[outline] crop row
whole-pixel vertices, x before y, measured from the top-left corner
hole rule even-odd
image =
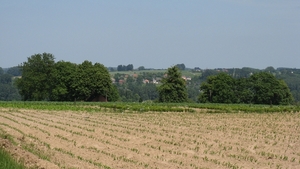
[[[75,111],[98,112],[118,112],[122,113],[129,112],[194,112],[205,109],[209,113],[225,113],[248,112],[264,113],[275,112],[300,112],[300,106],[296,105],[262,105],[240,104],[212,104],[190,103],[135,103],[113,102],[57,102],[6,102],[0,101],[0,107],[13,108],[35,109],[40,110],[66,110]]]

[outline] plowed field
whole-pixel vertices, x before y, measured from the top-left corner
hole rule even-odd
[[[300,113],[268,113],[264,114],[250,113],[221,113],[211,114],[203,112],[199,113],[112,113],[100,112],[96,113],[55,111],[47,111],[0,108],[0,133],[2,134],[1,145],[9,151],[17,158],[23,159],[26,165],[41,168],[139,168],[160,168],[164,169],[185,168],[283,168],[300,168]],[[10,137],[15,141],[14,145],[7,142]]]

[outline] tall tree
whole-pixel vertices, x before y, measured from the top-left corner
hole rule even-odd
[[[187,90],[185,82],[186,81],[182,78],[181,73],[177,66],[173,66],[173,67],[168,68],[167,73],[167,77],[163,78],[162,81],[162,85],[158,87],[159,98],[159,102],[187,102],[188,99],[187,94]]]
[[[54,77],[52,82],[53,82],[52,86],[53,86],[51,94],[50,100],[61,101],[74,101],[75,97],[74,94],[76,89],[71,87],[73,86],[72,85],[76,76],[76,71],[77,65],[74,63],[62,61],[60,61],[56,63],[53,71],[53,77]]]
[[[87,61],[84,61],[83,63],[78,66],[76,72],[76,76],[72,85],[72,88],[75,89],[74,94],[75,98],[78,100],[86,100],[84,101],[90,100],[95,97],[101,96],[107,98],[108,101],[114,101],[118,99],[118,95],[116,91],[117,90],[113,85],[108,71],[103,65],[99,63],[95,63],[94,66],[91,62]]]
[[[22,62],[24,63],[20,65],[20,67],[22,74],[22,78],[18,79],[17,79],[16,83],[23,100],[39,101],[40,100],[49,100],[52,88],[51,83],[52,85],[53,78],[52,73],[55,63],[54,59],[55,59],[53,55],[49,53],[44,53],[42,54],[37,54],[33,55],[30,57],[28,57],[27,62]]]

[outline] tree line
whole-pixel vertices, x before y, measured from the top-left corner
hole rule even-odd
[[[28,62],[23,62],[20,66],[22,73],[22,77],[16,80],[16,84],[23,101],[39,101],[43,100],[48,101],[75,101],[77,100],[88,101],[100,99],[107,101],[117,101],[119,96],[117,90],[111,81],[110,75],[107,69],[102,64],[98,63],[92,64],[92,62],[86,61],[80,64],[62,61],[56,62],[54,60],[54,55],[47,53],[37,54],[28,57]]]
[[[2,83],[9,84],[14,90],[10,90],[13,97],[18,99],[13,99],[3,96],[4,91],[0,91],[0,100],[21,100],[36,101],[40,100],[53,101],[109,101],[140,102],[150,100],[158,102],[191,102],[232,103],[274,104],[288,104],[292,103],[294,93],[289,92],[291,87],[298,88],[298,86],[287,84],[284,82],[291,80],[295,74],[289,72],[278,74],[275,69],[269,67],[263,72],[259,70],[249,68],[237,69],[228,69],[225,73],[221,73],[224,69],[207,70],[195,73],[191,80],[187,81],[182,78],[181,70],[186,68],[184,64],[178,64],[167,69],[166,73],[158,72],[154,73],[146,72],[141,72],[138,77],[127,76],[124,74],[116,73],[113,77],[117,83],[112,83],[112,78],[103,64],[86,61],[80,64],[62,61],[55,62],[52,54],[46,53],[33,55],[20,65],[14,69],[5,71],[18,75],[18,71],[22,73],[22,77],[13,79],[13,74],[9,77],[1,76],[5,73],[0,68],[0,80],[1,90],[9,91]],[[160,78],[160,84],[150,83],[144,83],[145,78],[150,80]],[[120,68],[127,67],[132,70],[134,65],[130,64],[126,66],[119,65]],[[277,79],[280,75],[286,78],[285,81]]]
[[[14,83],[16,77],[21,75],[21,73],[18,67],[12,67],[5,71],[0,67],[0,100],[21,100],[21,97],[16,86],[15,87]]]
[[[293,99],[292,95],[287,85],[283,80],[279,80],[273,75],[269,73],[265,72],[260,72],[252,75],[248,78],[238,78],[236,79],[229,75],[225,73],[220,73],[216,75],[210,76],[207,78],[206,82],[202,83],[200,87],[201,94],[199,96],[199,102],[224,103],[233,103],[268,104],[288,104],[292,103]]]
[[[119,71],[133,71],[134,69],[134,68],[133,64],[124,65],[120,64],[121,65],[118,65],[116,69],[112,67],[109,68],[110,71],[116,71],[114,70]],[[175,66],[179,68],[180,70],[184,70],[186,69],[185,64],[181,63],[182,64],[176,64]],[[145,70],[147,69],[143,66],[140,66],[136,69],[139,70]]]

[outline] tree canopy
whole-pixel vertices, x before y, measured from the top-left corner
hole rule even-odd
[[[117,67],[117,71],[132,71],[134,69],[133,64],[128,64],[127,66],[123,65],[118,65]]]
[[[159,98],[159,102],[171,102],[176,103],[183,102],[187,102],[188,99],[187,94],[187,90],[185,80],[182,78],[181,73],[178,67],[177,66],[173,66],[173,67],[168,68],[166,77],[162,79],[162,83],[161,86],[158,87]]]
[[[94,65],[90,62],[85,60],[82,64],[78,65],[76,72],[75,80],[72,86],[75,91],[74,91],[77,98],[77,99],[82,100],[93,100],[94,97],[101,96],[105,97],[110,101],[114,101],[118,99],[118,95],[116,90],[117,89],[113,87],[111,79],[108,71],[103,65],[99,63],[95,63]]]
[[[252,85],[252,89],[254,92],[253,102],[259,104],[288,104],[292,102],[293,98],[291,93],[288,87],[284,81],[276,79],[272,74],[266,72],[263,72],[252,75],[249,80]]]
[[[185,64],[181,63],[183,64],[177,64],[176,67],[177,67],[181,70],[185,70],[186,66],[185,68]]]
[[[276,79],[274,75],[266,72],[262,72],[254,74],[248,78],[233,79],[230,75],[223,73],[208,77],[207,81],[201,84],[200,88],[201,92],[199,96],[199,102],[225,103],[244,103],[267,104],[290,104],[293,100],[291,93],[285,82],[281,80]]]
[[[53,55],[48,53],[44,53],[42,54],[36,54],[29,57],[27,62],[23,62],[20,66],[22,73],[22,78],[18,79],[17,80],[17,86],[23,99],[23,100],[36,101],[45,100],[49,100],[50,98],[51,91],[52,87],[51,85],[53,81],[53,72],[55,63],[54,59],[55,59]]]
[[[21,99],[17,89],[13,84],[13,76],[9,74],[4,74],[0,75],[0,100],[6,100],[4,101],[15,100],[19,100]]]
[[[36,54],[28,57],[28,61],[20,65],[22,73],[22,78],[18,79],[16,83],[23,100],[34,101],[48,100],[51,101],[66,101],[81,100],[85,101],[92,100],[96,97],[105,97],[105,100],[114,101],[118,99],[117,89],[113,85],[107,69],[102,64],[98,63],[93,64],[89,61],[85,61],[81,64],[78,65],[73,63],[61,61],[55,63],[53,54],[44,53],[42,54]]]
[[[4,74],[4,69],[3,71],[2,67],[0,67],[0,75]]]
[[[19,66],[15,66],[10,68],[9,68],[6,73],[9,74],[13,75],[14,76],[21,76],[21,72]]]
[[[204,82],[202,83],[200,88],[203,92],[200,96],[200,98],[199,98],[201,102],[223,103],[230,103],[235,102],[234,85],[234,79],[229,75],[224,73],[220,73],[220,74],[214,76],[210,76],[207,78],[207,82]]]

